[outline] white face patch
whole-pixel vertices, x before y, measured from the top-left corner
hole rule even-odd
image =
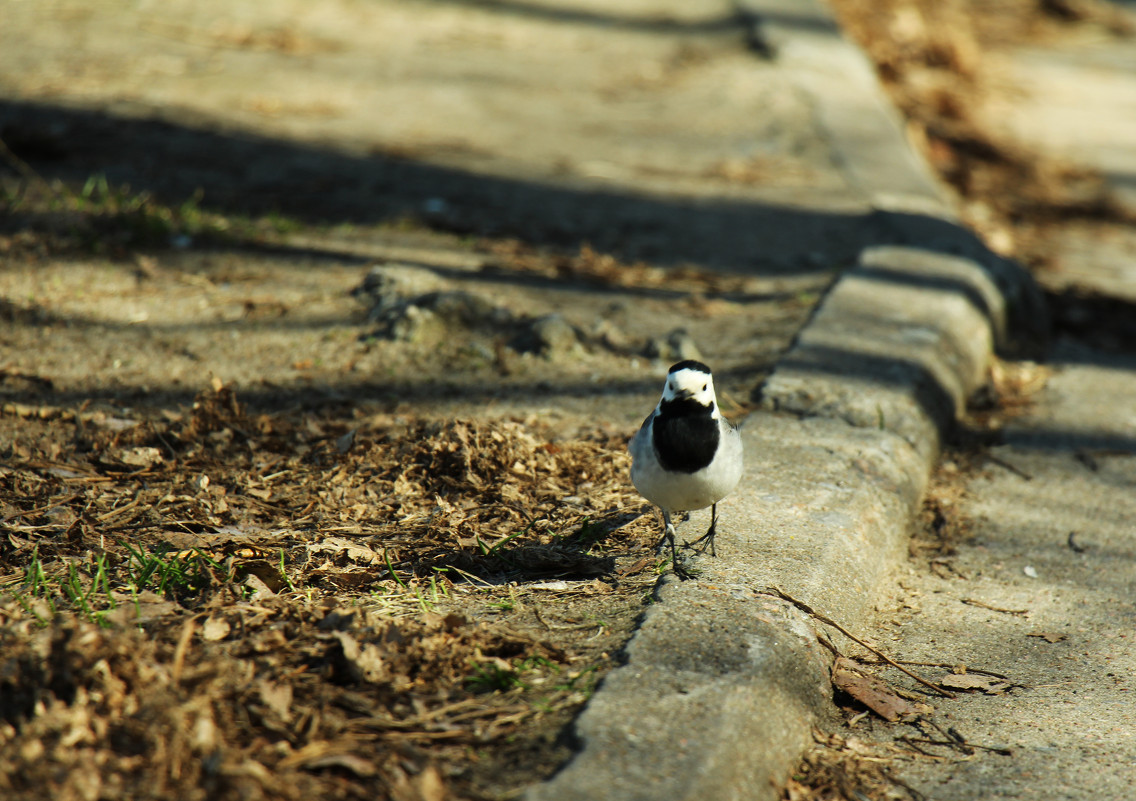
[[[701,405],[713,407],[715,403],[715,395],[712,378],[709,374],[698,370],[686,368],[675,372],[669,375],[663,391],[663,400],[672,400],[679,397],[685,397],[695,401]]]

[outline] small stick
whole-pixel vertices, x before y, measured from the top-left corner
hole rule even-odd
[[[545,621],[539,610],[538,606],[533,605],[533,611],[536,618],[546,630],[551,631],[553,627]]]
[[[918,743],[929,744],[939,744],[932,741],[912,738],[909,736],[905,735],[898,738],[899,741],[909,745],[915,751],[925,756],[941,760],[947,758],[938,754],[934,754],[919,747]]]
[[[967,755],[973,755],[974,751],[973,749],[963,736],[952,727],[945,729],[932,719],[925,716],[922,720],[939,732],[943,736],[948,740],[947,744],[957,748]]]
[[[44,511],[66,504],[78,498],[80,494],[76,493],[65,498],[48,503],[31,509],[12,512],[0,519],[0,522],[5,523],[11,520],[32,515]]]
[[[779,588],[770,586],[765,593],[774,595],[792,604],[805,613],[818,620],[834,628],[853,641],[870,651],[891,666],[908,675],[922,685],[934,691],[940,695],[952,699],[957,698],[954,694],[924,679],[878,650],[858,638],[830,618],[813,610],[810,606],[792,597]]]
[[[1030,613],[1028,609],[1012,609],[997,607],[975,599],[963,598],[959,600],[963,603],[992,611],[1020,616],[1026,616]]]
[[[998,457],[991,454],[986,454],[986,458],[1009,471],[1028,481],[1032,480],[1032,476],[1028,473],[1008,462]]]
[[[935,740],[924,738],[915,738],[908,736],[900,738],[903,742],[913,745],[918,744],[948,747],[959,750],[968,755],[973,755],[974,751],[966,744],[961,744],[953,739],[943,740]]]
[[[96,518],[97,522],[102,523],[126,512],[138,506],[142,499],[137,496],[134,500],[122,506],[114,508]]]
[[[900,664],[916,666],[937,667],[954,669],[958,665],[947,663],[929,662],[925,662],[902,660],[897,660]],[[1009,676],[992,671],[974,668],[967,666],[966,673],[974,673],[982,675],[987,675],[1005,680],[1009,680]],[[876,665],[885,663],[883,661],[870,663],[859,660],[864,664],[872,664]]]
[[[953,727],[949,727],[945,729],[933,720],[927,717],[921,719],[930,725],[934,728],[941,734],[958,746],[964,748],[977,748],[994,752],[1009,756],[1012,756],[1012,750],[1005,747],[994,747],[978,745],[970,742]]]
[[[171,669],[171,677],[175,686],[179,683],[183,672],[184,662],[198,619],[204,614],[198,614],[188,619],[183,625],[175,651]]]
[[[973,755],[973,750],[966,749],[979,749],[992,752],[1006,756],[1013,756],[1012,749],[1006,747],[990,746],[985,746],[965,741],[961,742],[953,739],[945,740],[935,740],[914,738],[907,736],[902,736],[899,740],[913,745],[917,743],[928,745],[944,746],[958,748],[963,747],[961,750],[968,755]]]

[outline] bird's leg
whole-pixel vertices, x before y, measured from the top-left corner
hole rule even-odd
[[[712,505],[712,517],[709,529],[703,536],[688,545],[693,548],[698,552],[703,553],[708,546],[711,556],[716,556],[716,551],[715,542],[717,517],[716,512],[716,503]],[[696,548],[700,543],[702,543],[702,548]]]
[[[660,551],[667,542],[673,542],[675,531],[669,514],[666,510],[659,508],[663,518],[664,530],[662,535],[655,545],[656,552]]]
[[[676,544],[675,528],[669,511],[665,509],[661,509],[663,515],[664,525],[664,533],[656,545],[656,550],[662,549],[663,544],[669,542],[672,561],[672,567],[675,573],[681,580],[685,580],[691,577],[691,576],[680,563],[677,551]]]

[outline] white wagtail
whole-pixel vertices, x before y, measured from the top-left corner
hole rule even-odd
[[[684,360],[670,368],[660,401],[630,442],[632,482],[641,495],[662,510],[665,528],[656,548],[669,541],[674,570],[681,579],[690,577],[678,561],[671,513],[712,507],[711,522],[706,534],[688,545],[703,543],[701,550],[709,547],[712,555],[717,555],[714,545],[717,517],[715,505],[739,483],[743,468],[741,438],[735,427],[719,413],[710,367],[698,361]]]

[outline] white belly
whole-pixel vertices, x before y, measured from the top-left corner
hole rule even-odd
[[[644,498],[667,511],[690,511],[708,507],[722,499],[735,488],[741,477],[743,465],[741,439],[736,431],[724,426],[719,451],[713,462],[705,468],[690,474],[664,471],[655,457],[646,431],[641,431],[630,444],[633,461],[631,472],[632,483]]]

